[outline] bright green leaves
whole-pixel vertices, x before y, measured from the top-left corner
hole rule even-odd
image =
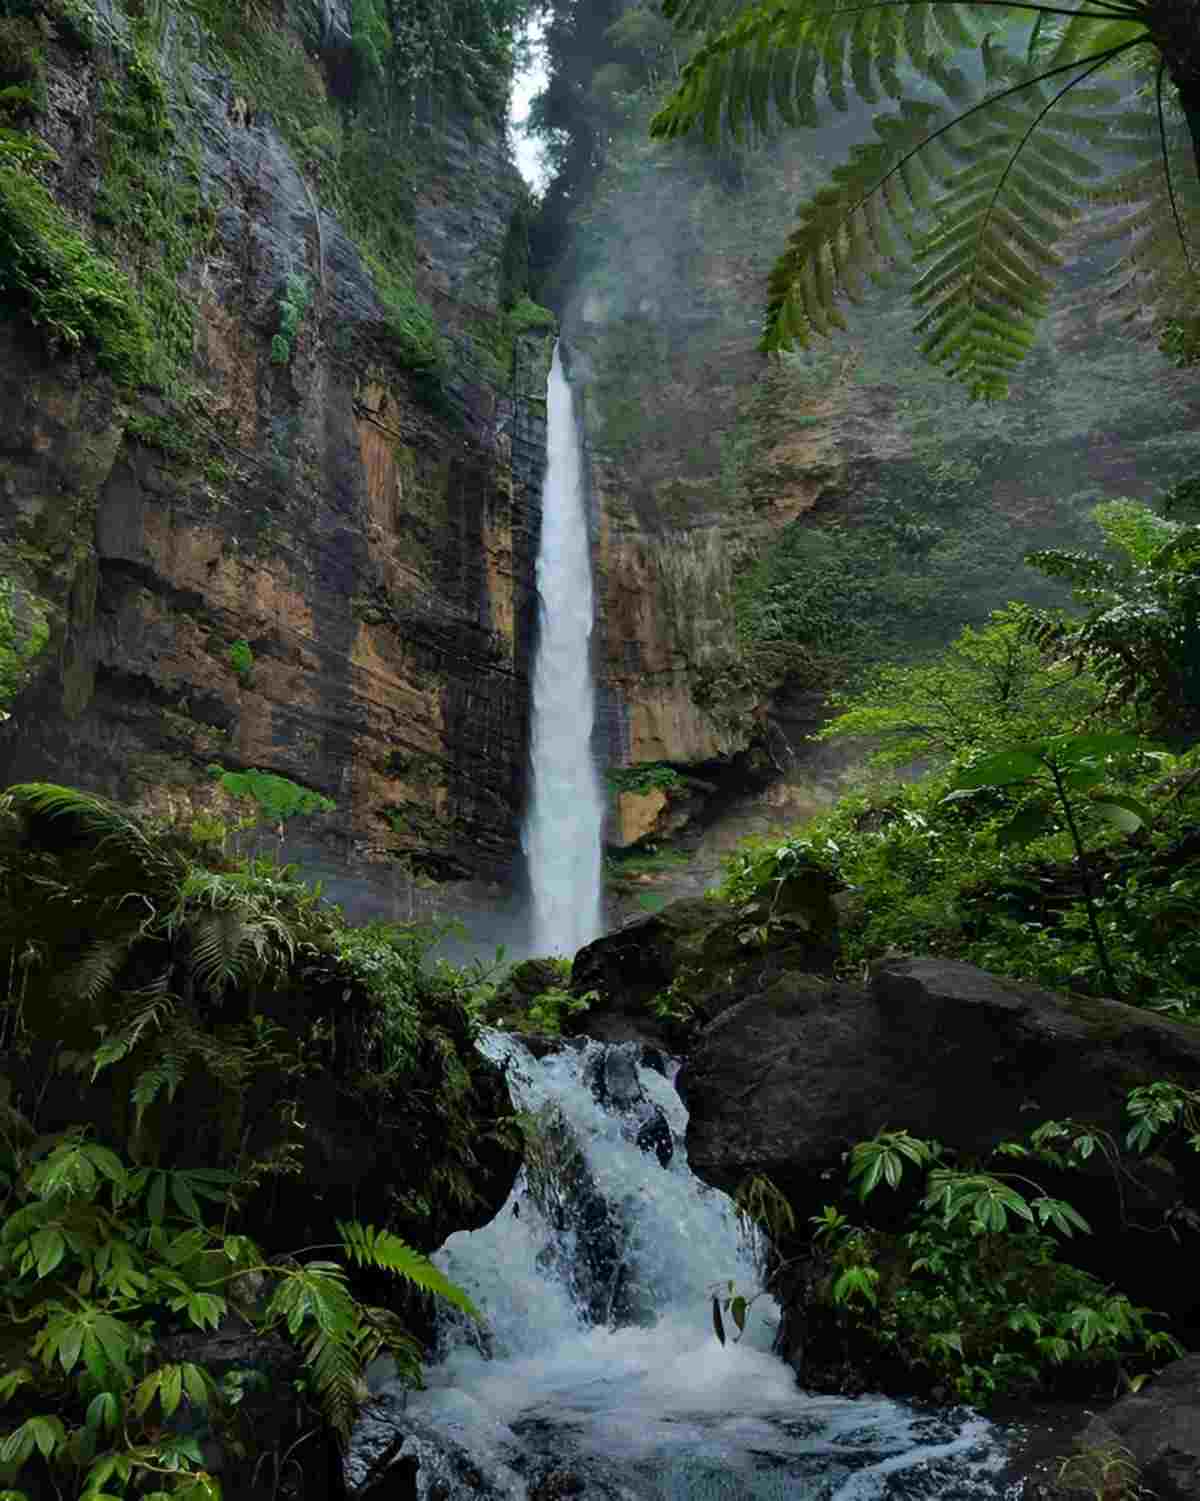
[[[873,1306],[877,1305],[878,1300],[876,1289],[880,1276],[878,1269],[865,1265],[857,1265],[846,1268],[835,1281],[833,1288],[833,1296],[836,1303],[841,1304],[852,1303],[855,1297],[861,1297]]]
[[[35,1166],[28,1176],[27,1185],[30,1192],[38,1198],[49,1200],[61,1195],[70,1198],[90,1199],[95,1196],[99,1182],[104,1179],[113,1184],[119,1192],[124,1190],[126,1179],[125,1170],[117,1156],[110,1150],[73,1135],[54,1148],[46,1158]]]
[[[104,1388],[127,1384],[131,1378],[131,1361],[143,1348],[144,1340],[132,1325],[94,1305],[85,1303],[70,1306],[57,1302],[47,1304],[47,1320],[32,1343],[31,1350],[48,1369],[57,1363],[66,1375],[73,1375],[81,1362],[96,1385]]]
[[[742,1294],[736,1292],[734,1283],[729,1280],[725,1294],[714,1292],[711,1301],[712,1320],[714,1332],[722,1345],[726,1344],[726,1333],[722,1313],[722,1307],[731,1316],[738,1331],[734,1341],[740,1340],[745,1331],[748,1309],[753,1299],[748,1299]]]
[[[1200,1152],[1200,1093],[1165,1080],[1132,1089],[1127,1096],[1126,1110],[1133,1123],[1126,1136],[1126,1145],[1140,1151],[1145,1151],[1161,1131],[1180,1124],[1190,1132],[1189,1145]]]
[[[20,1466],[36,1451],[49,1460],[66,1442],[66,1433],[62,1421],[54,1416],[30,1417],[0,1443],[0,1464]]]
[[[882,1182],[898,1188],[910,1164],[926,1170],[925,1192],[906,1232],[897,1234],[854,1225],[832,1205],[812,1218],[812,1252],[819,1270],[818,1293],[869,1344],[911,1365],[944,1369],[960,1398],[974,1402],[1003,1392],[1024,1393],[1052,1383],[1054,1366],[1114,1364],[1131,1356],[1166,1357],[1179,1348],[1167,1333],[1148,1327],[1149,1309],[1137,1307],[1084,1272],[1057,1262],[1049,1229],[1067,1237],[1091,1228],[1070,1204],[1045,1194],[1034,1180],[1015,1174],[948,1166],[942,1146],[901,1131],[882,1131],[871,1141],[857,1143],[848,1154],[850,1182],[858,1181],[861,1198]],[[1002,1142],[994,1156],[1041,1161],[1058,1171],[1081,1164],[1098,1149],[1111,1158],[1117,1146],[1109,1134],[1068,1121],[1046,1121],[1023,1142]],[[1156,1098],[1160,1113],[1177,1123],[1169,1086],[1146,1086],[1155,1093],[1130,1096],[1148,1110]],[[720,1324],[720,1309],[714,1298],[714,1324]],[[1200,1092],[1190,1103],[1200,1112]]]
[[[286,1271],[270,1300],[265,1315],[267,1326],[282,1320],[291,1336],[296,1337],[310,1318],[324,1333],[347,1336],[354,1330],[356,1322],[355,1306],[345,1286],[345,1271],[335,1263],[315,1260],[298,1269]]]
[[[907,1133],[882,1131],[871,1141],[858,1143],[851,1151],[850,1181],[860,1180],[857,1191],[860,1199],[865,1199],[882,1180],[892,1187],[897,1187],[901,1179],[906,1161],[921,1166],[932,1161],[935,1145],[912,1137]]]
[[[216,1389],[213,1380],[206,1370],[190,1361],[179,1364],[167,1364],[150,1373],[133,1389],[132,1410],[136,1416],[143,1417],[157,1398],[164,1418],[169,1418],[175,1413],[184,1397],[195,1407],[207,1407]]]

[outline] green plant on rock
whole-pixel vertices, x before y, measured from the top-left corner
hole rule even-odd
[[[230,647],[228,655],[229,663],[242,682],[247,684],[251,681],[253,666],[253,655],[248,642],[244,639],[237,639]]]
[[[289,273],[280,296],[280,328],[272,339],[271,352],[272,364],[287,365],[291,358],[293,344],[301,322],[311,302],[311,288],[306,277]]]
[[[525,1012],[521,1029],[553,1036],[561,1035],[564,1018],[582,1013],[598,1000],[598,992],[593,990],[578,996],[563,988],[552,988],[538,994],[531,999]]]
[[[948,1149],[900,1130],[883,1130],[849,1152],[848,1180],[863,1201],[881,1184],[898,1187],[911,1166],[926,1172],[925,1193],[905,1232],[894,1236],[856,1224],[833,1204],[811,1218],[811,1245],[824,1264],[817,1286],[817,1297],[877,1349],[948,1380],[959,1400],[982,1401],[1052,1386],[1062,1367],[1098,1373],[1139,1357],[1154,1361],[1181,1351],[1172,1336],[1150,1326],[1151,1314],[1090,1276],[1058,1261],[1052,1230],[1067,1238],[1090,1227],[1069,1203],[1046,1194],[1035,1180],[1017,1172],[950,1166]],[[1003,1142],[993,1157],[1038,1159],[1055,1168],[1079,1166],[1096,1147],[1097,1133],[1050,1121],[1030,1134],[1028,1144]],[[742,1330],[751,1301],[731,1284],[713,1300],[714,1329],[724,1344],[721,1304]],[[775,1216],[775,1239],[794,1226],[789,1205],[782,1214],[775,1194],[759,1190],[756,1220]],[[766,1290],[789,1262],[776,1264],[767,1279]],[[1159,1107],[1171,1111],[1164,1095]]]
[[[91,345],[101,366],[125,384],[136,385],[148,376],[152,346],[150,328],[129,278],[112,260],[94,249],[33,173],[34,166],[57,159],[54,152],[37,139],[0,128],[0,304],[21,314],[40,329],[52,353]]]
[[[675,768],[664,762],[647,762],[625,767],[609,768],[606,773],[606,778],[611,788],[618,793],[644,794],[656,789],[663,790],[679,787],[684,779]]]
[[[49,640],[49,625],[44,611],[34,597],[24,592],[18,597],[11,579],[0,576],[0,720],[8,717],[7,706],[28,680],[31,663],[45,650]]]

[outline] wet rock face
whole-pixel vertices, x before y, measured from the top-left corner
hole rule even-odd
[[[180,291],[197,306],[189,405],[117,390],[86,353],[51,360],[21,323],[0,323],[0,564],[45,605],[53,632],[38,675],[0,731],[0,780],[59,779],[176,817],[217,810],[205,765],[270,769],[337,800],[337,812],[310,827],[336,868],[364,873],[397,852],[433,878],[506,879],[517,845],[524,776],[535,547],[543,457],[546,338],[520,337],[508,375],[483,361],[468,331],[497,312],[499,257],[522,189],[497,122],[474,145],[474,170],[463,171],[467,124],[451,119],[425,140],[427,178],[418,194],[415,286],[431,303],[449,358],[437,400],[400,353],[372,271],[275,126],[171,12],[158,55],[180,141],[191,141],[212,231],[199,239]],[[52,189],[87,224],[95,205],[100,61],[50,48],[49,107],[39,127],[60,153]],[[335,87],[350,32],[349,0],[314,0],[298,7],[295,42]],[[311,296],[285,361],[273,345],[288,276],[304,276]],[[254,667],[235,672],[229,648],[247,642]],[[117,30],[129,25],[119,5],[104,7]]]
[[[985,1156],[1003,1140],[1019,1140],[1042,1120],[1071,1117],[1121,1137],[1126,1090],[1159,1078],[1200,1079],[1200,1038],[1195,1031],[1117,1002],[1053,994],[954,962],[912,958],[883,963],[867,988],[787,973],[762,993],[724,1012],[705,1030],[676,1082],[689,1111],[687,1150],[691,1169],[706,1182],[731,1194],[749,1172],[765,1173],[787,1195],[800,1226],[829,1202],[833,1181],[844,1182],[846,1149],[887,1126],[939,1141],[969,1156]],[[1119,1194],[1106,1164],[1092,1158],[1082,1171],[1059,1175],[1036,1169],[1049,1194],[1066,1199],[1084,1215],[1095,1233],[1075,1237],[1065,1248],[1070,1260],[1173,1320],[1173,1332],[1185,1342],[1200,1323],[1200,1299],[1189,1247],[1157,1234],[1152,1258],[1145,1253],[1146,1236],[1124,1225]],[[1124,1213],[1133,1224],[1153,1229],[1177,1200],[1196,1203],[1200,1174],[1195,1152],[1165,1148],[1163,1163],[1142,1162],[1125,1198]],[[921,1194],[915,1177],[910,1190],[872,1195],[863,1212],[883,1229],[895,1229]],[[786,1294],[781,1349],[801,1360],[804,1341],[803,1287]]]

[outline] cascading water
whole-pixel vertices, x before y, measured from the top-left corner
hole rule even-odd
[[[539,1124],[511,1198],[492,1222],[478,1231],[453,1235],[434,1259],[487,1316],[484,1331],[457,1315],[442,1325],[442,1360],[427,1373],[428,1389],[406,1396],[385,1384],[374,1414],[361,1422],[348,1471],[360,1490],[374,1463],[400,1461],[411,1466],[405,1486],[369,1493],[428,1501],[486,1498],[495,1501],[785,1501],[922,1501],[1000,1497],[1005,1450],[997,1430],[966,1409],[926,1414],[881,1396],[852,1399],[805,1394],[771,1348],[778,1310],[767,1296],[752,1302],[743,1340],[719,1345],[711,1326],[710,1297],[715,1284],[755,1290],[753,1249],[740,1237],[731,1201],[693,1178],[684,1159],[685,1109],[671,1082],[677,1065],[667,1059],[662,1073],[640,1064],[641,1048],[584,1041],[538,1061],[513,1037],[492,1031],[480,1045],[497,1062],[508,1056],[511,1095]]]
[[[556,345],[547,388],[547,465],[542,495],[543,517],[536,572],[541,611],[532,700],[531,768],[532,792],[523,834],[532,894],[531,952],[572,955],[601,932],[601,840],[605,806],[591,747],[595,700],[590,648],[594,609],[589,538],[584,493],[582,458],[571,393]]]

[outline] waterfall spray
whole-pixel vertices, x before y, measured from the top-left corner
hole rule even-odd
[[[601,843],[605,802],[591,747],[595,699],[590,653],[594,602],[581,451],[570,388],[556,346],[547,389],[548,442],[541,535],[536,569],[541,625],[533,682],[531,750],[532,792],[523,835],[532,892],[532,949],[535,954],[571,954],[601,933]]]

